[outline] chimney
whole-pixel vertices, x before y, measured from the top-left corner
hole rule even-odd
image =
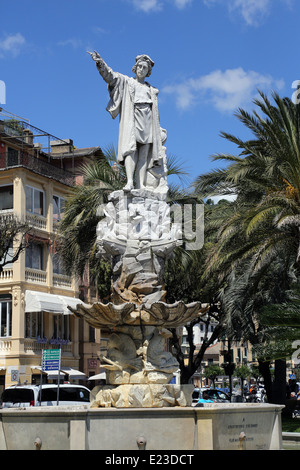
[[[51,141],[50,143],[51,149],[51,153],[54,154],[58,154],[69,153],[73,151],[73,140],[71,139],[67,139],[63,140],[59,140]]]
[[[29,129],[24,129],[23,132],[25,139],[24,138],[25,143],[30,144],[28,145],[33,145],[33,132]]]

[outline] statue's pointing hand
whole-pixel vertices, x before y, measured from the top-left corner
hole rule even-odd
[[[101,60],[101,57],[97,51],[91,52],[87,51],[88,55],[89,53],[91,57],[95,62],[97,62]]]

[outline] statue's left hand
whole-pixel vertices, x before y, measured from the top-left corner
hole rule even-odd
[[[91,52],[87,51],[88,55],[89,53],[90,55],[95,62],[101,61],[102,59],[100,55],[97,51]]]

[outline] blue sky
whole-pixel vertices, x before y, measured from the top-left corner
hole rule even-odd
[[[108,100],[107,88],[85,50],[97,50],[114,70],[130,75],[137,54],[148,53],[155,63],[149,82],[160,90],[159,99],[161,126],[168,130],[167,153],[174,155],[183,163],[192,181],[197,175],[207,172],[218,165],[209,158],[212,154],[224,152],[237,153],[237,149],[219,136],[221,130],[243,137],[249,135],[233,114],[239,106],[251,111],[254,107],[252,101],[259,89],[268,94],[275,90],[282,96],[292,97],[292,83],[300,78],[299,55],[299,28],[300,0],[54,0],[48,1],[26,0],[0,0],[0,79],[7,86],[4,109],[30,120],[31,124],[60,138],[72,138],[77,147],[117,145],[118,125],[105,110]]]

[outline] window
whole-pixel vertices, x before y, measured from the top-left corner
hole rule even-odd
[[[90,397],[89,391],[83,388],[78,387],[59,387],[59,402],[90,402]],[[57,386],[52,388],[42,388],[42,396],[41,401],[46,402],[57,402]]]
[[[11,336],[12,332],[12,305],[11,298],[9,297],[3,298],[3,296],[0,300],[0,336],[3,337],[7,337]]]
[[[26,267],[29,268],[41,270],[44,270],[44,265],[43,246],[42,244],[31,242],[26,249],[25,264]]]
[[[44,207],[44,192],[35,188],[30,186],[26,186],[26,211],[38,215],[42,215],[43,217],[45,212]]]
[[[14,166],[18,165],[18,150],[8,147],[7,150],[7,167]]]
[[[65,271],[64,267],[57,253],[54,253],[52,257],[53,269],[53,273],[56,274],[66,274]]]
[[[34,403],[34,391],[31,389],[26,389],[17,388],[13,389],[6,389],[3,394],[2,397],[2,401],[5,403],[9,403],[7,402],[13,403],[24,404]]]
[[[26,313],[25,324],[25,337],[30,338],[44,337],[44,316],[43,312],[28,312]]]
[[[53,220],[58,222],[59,221],[62,219],[64,213],[65,207],[65,201],[62,197],[54,195],[53,196]]]
[[[5,186],[0,186],[0,210],[4,210],[13,209],[13,185],[3,185]]]
[[[95,328],[91,326],[89,326],[89,342],[95,342]]]
[[[53,338],[55,339],[59,339],[70,340],[70,330],[69,319],[69,315],[57,314],[58,315],[53,315]]]

